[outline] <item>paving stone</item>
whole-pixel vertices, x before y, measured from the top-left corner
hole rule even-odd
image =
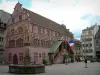
[[[51,66],[46,66],[46,72],[45,73],[35,74],[33,75],[96,75],[100,75],[100,63],[95,62],[93,63],[88,63],[88,68],[83,68],[85,67],[85,63],[83,62],[74,62],[76,63],[71,63],[67,65],[63,64],[55,64]],[[6,65],[0,65],[0,75],[25,75],[25,74],[13,74],[7,73],[8,71],[8,66]],[[34,74],[28,74],[31,75],[32,75]],[[27,74],[26,74],[27,75],[29,75]]]

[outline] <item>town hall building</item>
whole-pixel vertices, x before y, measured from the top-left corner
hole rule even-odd
[[[57,60],[60,59],[55,57],[62,56],[63,52],[68,53],[68,51],[74,53],[73,52],[70,48],[70,51],[69,51],[68,47],[65,47],[68,45],[67,41],[72,40],[74,39],[73,34],[67,29],[65,25],[61,25],[55,22],[40,15],[27,9],[22,7],[22,5],[18,2],[15,6],[13,13],[12,12],[11,17],[8,22],[7,28],[5,34],[5,45],[4,58],[4,62],[7,64],[23,64],[24,58],[27,53],[28,53],[31,60],[31,63],[34,63],[35,60],[36,64],[42,64],[44,59],[48,61],[49,61],[49,57],[48,55],[50,52],[50,50],[54,52],[55,52],[52,56],[54,57],[55,63],[58,62],[62,63],[62,60]],[[61,59],[63,59],[62,57]]]

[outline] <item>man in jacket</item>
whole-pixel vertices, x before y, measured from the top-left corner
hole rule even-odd
[[[87,66],[87,59],[85,59],[85,68],[89,68]]]

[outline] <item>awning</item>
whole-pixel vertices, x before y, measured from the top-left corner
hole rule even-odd
[[[57,40],[54,44],[50,50],[49,54],[50,53],[54,53],[60,45],[62,42],[61,40]]]

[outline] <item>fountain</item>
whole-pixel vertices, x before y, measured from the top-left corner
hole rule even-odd
[[[24,58],[24,64],[23,65],[17,64],[10,64],[9,67],[9,73],[20,74],[31,74],[44,73],[45,71],[45,66],[42,64],[37,64],[39,65],[35,64],[34,65],[30,64],[29,49],[28,51],[27,49],[26,54]]]

